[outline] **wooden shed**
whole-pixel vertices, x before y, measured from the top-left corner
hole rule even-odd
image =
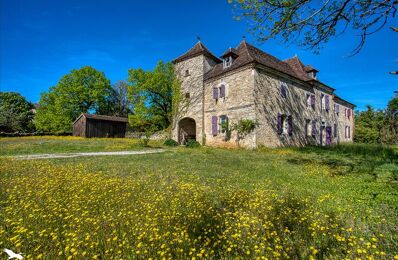
[[[126,127],[128,120],[127,118],[110,116],[100,115],[95,115],[82,113],[73,123],[73,136],[90,137],[110,137],[123,138],[125,137]]]

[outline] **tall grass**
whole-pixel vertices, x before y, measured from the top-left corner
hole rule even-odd
[[[309,147],[297,148],[298,151],[311,152],[329,152],[329,153],[333,152],[342,156],[360,156],[372,158],[390,162],[398,162],[398,150],[392,146],[371,144],[353,143],[355,144],[342,144],[334,146],[328,147],[311,146]]]
[[[369,151],[363,152],[356,144],[329,148],[316,147],[277,149],[260,149],[255,151],[202,148],[198,149],[174,148],[165,153],[134,156],[76,158],[52,160],[20,161],[0,157],[0,248],[6,247],[18,252],[23,252],[26,258],[63,259],[75,259],[98,258],[106,259],[167,258],[254,258],[258,257],[279,258],[328,258],[332,259],[355,258],[381,258],[392,259],[397,255],[398,227],[398,165],[392,156],[380,151],[378,147],[364,147]],[[128,147],[128,143],[115,143],[113,139],[91,140],[66,140],[43,140],[47,147],[64,145],[62,149],[67,149],[66,144],[71,141],[74,150]],[[3,154],[15,153],[13,141],[9,141]],[[30,152],[35,153],[44,149],[29,143]],[[19,145],[28,140],[14,140]],[[37,144],[40,140],[29,140]]]

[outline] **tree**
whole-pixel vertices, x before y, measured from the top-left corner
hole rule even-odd
[[[381,143],[381,130],[383,126],[384,120],[385,118],[383,110],[374,110],[369,104],[366,111],[358,112],[355,118],[355,141],[363,143]]]
[[[37,128],[42,131],[56,133],[70,133],[72,130],[72,122],[82,113],[108,113],[109,107],[108,101],[111,91],[110,81],[106,78],[104,74],[89,66],[85,66],[77,70],[73,70],[68,74],[62,77],[56,86],[51,87],[49,92],[41,94],[40,105],[35,118],[35,123]]]
[[[106,110],[108,110],[106,114],[112,115],[115,116],[126,117],[129,115],[128,114],[132,113],[133,109],[132,105],[128,97],[128,89],[129,87],[127,82],[125,81],[119,81],[112,85],[110,95],[108,101],[108,106],[110,107]]]
[[[30,132],[34,130],[34,126],[32,122],[33,116],[32,108],[34,108],[33,104],[27,101],[23,96],[18,93],[14,92],[0,92],[0,132]]]
[[[392,144],[398,144],[398,95],[397,95],[389,101],[386,111],[385,119],[382,130],[382,141],[383,143]]]
[[[263,41],[280,36],[284,42],[295,42],[302,46],[313,50],[317,52],[323,44],[327,43],[331,38],[343,33],[350,27],[355,35],[359,35],[359,42],[352,54],[358,53],[364,45],[367,37],[377,32],[391,19],[395,16],[397,10],[398,0],[323,0],[325,1],[309,0],[229,0],[233,5],[236,12],[236,19],[247,18],[250,22],[251,26],[249,30],[253,33],[259,41]]]
[[[145,131],[150,125],[153,129],[154,125],[159,130],[168,128],[172,122],[173,96],[174,90],[178,84],[178,81],[175,76],[174,71],[174,66],[170,63],[164,63],[160,61],[153,71],[145,71],[141,69],[130,69],[128,72],[128,80],[130,84],[129,91],[129,97],[134,109],[134,114],[129,117],[130,125],[138,130]]]

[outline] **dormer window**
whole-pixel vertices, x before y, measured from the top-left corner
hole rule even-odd
[[[305,72],[306,70],[307,76],[308,77],[312,79],[317,79],[317,74],[318,70],[314,68],[310,65],[308,65],[304,67]]]
[[[316,72],[314,71],[310,72],[309,73],[308,71],[307,76],[310,78],[316,79]]]
[[[238,58],[239,55],[238,54],[237,50],[233,48],[229,48],[221,57],[223,61],[223,67],[224,69],[230,67],[233,63],[234,60]]]
[[[233,60],[232,56],[228,56],[224,58],[223,63],[223,67],[224,69],[230,67],[232,65],[233,61]]]

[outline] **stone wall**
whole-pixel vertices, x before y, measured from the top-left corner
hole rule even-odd
[[[227,116],[230,126],[242,119],[250,119],[255,120],[254,99],[254,72],[253,68],[249,66],[229,74],[223,75],[222,77],[205,82],[204,111],[204,125],[206,145],[224,147],[233,147],[237,146],[237,138],[235,130],[230,134],[221,132],[220,125],[218,125],[218,131],[217,135],[212,135],[212,116],[216,116],[220,119],[220,116]],[[223,98],[213,99],[213,87],[218,87],[222,84],[224,84],[226,88],[226,96]],[[251,133],[247,137],[239,143],[243,147],[253,148],[256,144],[255,139],[255,134]]]
[[[222,133],[220,125],[218,125],[218,134],[212,135],[212,116],[227,116],[230,126],[242,119],[254,119],[258,124],[254,132],[250,134],[240,142],[240,146],[252,148],[260,146],[274,147],[287,146],[301,146],[309,144],[326,144],[326,131],[323,127],[332,127],[332,143],[352,142],[354,130],[354,116],[352,111],[350,119],[345,116],[344,109],[350,107],[345,103],[334,99],[330,88],[319,83],[313,86],[260,65],[248,65],[216,78],[204,81],[204,74],[215,65],[214,61],[204,56],[200,55],[178,63],[175,66],[177,76],[181,81],[182,94],[188,96],[183,100],[179,116],[173,119],[172,138],[179,142],[178,122],[184,118],[192,118],[196,125],[196,141],[211,146],[234,147],[238,144],[235,130],[231,134]],[[279,134],[277,130],[278,126],[278,113],[292,117],[292,135],[285,133]],[[226,85],[226,97],[213,99],[213,88],[222,84]],[[321,100],[322,94],[330,96],[329,111],[322,109]],[[316,119],[317,133],[314,138],[311,134],[311,129],[307,125],[308,120],[311,124]],[[307,94],[315,94],[315,107],[307,106]],[[282,83],[287,83],[287,97],[283,99],[280,88]],[[345,126],[350,126],[351,131],[350,138],[345,138]],[[340,112],[338,115],[334,110],[334,102],[338,102],[340,106]],[[338,125],[338,135],[334,137],[334,124]],[[319,131],[323,131],[323,140]]]
[[[344,139],[344,135],[345,125],[350,125],[353,130],[353,115],[350,120],[344,117],[344,110],[345,106],[340,105],[340,112],[338,116],[334,110],[334,102],[332,93],[326,89],[310,86],[302,83],[293,78],[289,78],[284,75],[279,75],[273,71],[263,68],[258,67],[255,73],[256,119],[259,124],[255,132],[257,146],[277,147],[282,146],[301,146],[309,144],[326,144],[326,128],[320,127],[323,125],[326,127],[332,127],[332,144],[336,144],[345,141],[352,141],[352,133],[350,139]],[[292,135],[278,133],[278,113],[286,115],[292,116]],[[330,95],[329,111],[322,109],[321,98],[321,94]],[[315,107],[307,106],[307,94],[315,94]],[[288,93],[286,98],[282,97],[280,88],[283,82],[287,84]],[[317,133],[314,138],[311,134],[312,120],[316,120]],[[336,123],[338,127],[338,135],[334,138],[334,124]],[[323,140],[321,140],[321,135],[320,131],[323,131]],[[311,125],[307,127],[308,120]]]
[[[338,114],[334,112],[335,114],[335,121],[337,122],[338,128],[338,139],[339,143],[348,143],[353,142],[355,123],[354,112],[352,108],[347,106],[341,102],[337,102],[335,103],[340,105],[340,111]],[[350,138],[346,138],[345,135],[345,128],[346,126],[350,126]],[[347,117],[344,112],[344,109],[351,109],[351,116]]]
[[[178,123],[182,118],[188,117],[194,119],[196,124],[196,140],[202,144],[202,121],[203,99],[203,79],[205,62],[207,59],[202,55],[200,55],[181,62],[175,64],[175,71],[177,76],[181,81],[181,88],[182,94],[184,98],[180,105],[180,111],[177,117],[173,119],[172,138],[177,141],[179,140],[178,131],[179,133]],[[184,97],[187,93],[190,97]]]
[[[306,107],[305,96],[305,92],[314,91],[304,86],[300,85],[292,79],[289,79],[280,75],[272,74],[268,71],[258,67],[255,74],[256,112],[257,123],[259,124],[256,130],[256,142],[257,146],[277,147],[282,146],[304,145],[315,141],[305,136],[305,119],[313,117],[311,109]],[[292,116],[292,135],[284,134],[278,134],[278,113],[290,116]],[[282,98],[280,90],[282,82],[287,83],[287,98]]]

